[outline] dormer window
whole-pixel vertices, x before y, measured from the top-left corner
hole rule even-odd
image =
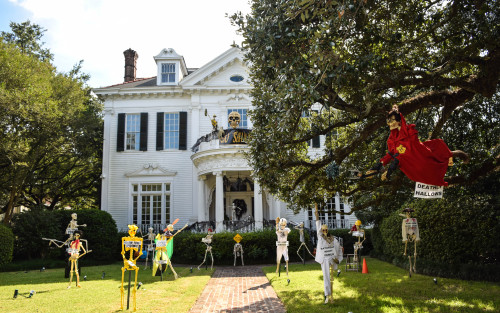
[[[175,83],[175,78],[176,74],[175,67],[175,63],[162,63],[161,68],[161,82],[164,83]]]

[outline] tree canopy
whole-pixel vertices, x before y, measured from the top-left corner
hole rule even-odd
[[[91,96],[90,88],[85,85],[87,75],[80,73],[80,63],[67,73],[58,73],[56,69],[50,62],[50,53],[37,43],[24,40],[21,46],[9,39],[14,36],[0,39],[0,210],[6,213],[5,222],[9,221],[14,207],[21,205],[31,207],[49,204],[49,209],[64,205],[94,206],[98,198],[102,136],[101,104],[96,98]],[[13,30],[22,33],[32,33],[41,30],[37,25],[14,24]],[[38,41],[42,36],[38,35],[27,39],[31,41]]]
[[[254,126],[250,143],[249,159],[261,184],[271,192],[297,209],[322,202],[338,193],[353,200],[353,211],[376,205],[389,198],[408,197],[414,184],[400,172],[387,182],[378,179],[354,180],[351,170],[367,170],[385,154],[389,131],[386,125],[386,114],[396,103],[408,122],[416,124],[421,142],[429,138],[442,138],[452,150],[461,149],[471,154],[472,160],[467,166],[458,162],[448,172],[445,178],[451,186],[470,185],[499,173],[499,137],[500,9],[499,1],[397,0],[384,1],[284,0],[256,0],[251,2],[251,14],[236,14],[230,17],[244,37],[242,46],[250,66],[254,109],[250,113]],[[319,135],[325,135],[321,150],[308,149],[308,142]],[[339,175],[334,178],[326,175],[326,168],[339,168]]]

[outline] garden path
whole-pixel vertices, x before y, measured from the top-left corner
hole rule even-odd
[[[190,311],[192,313],[201,313],[216,312],[220,313],[239,312],[265,312],[282,313],[286,312],[285,308],[283,304],[272,287],[269,281],[262,271],[262,266],[242,266],[237,267],[217,267],[212,277]]]

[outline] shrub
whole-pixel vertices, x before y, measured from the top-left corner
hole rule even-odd
[[[7,264],[12,260],[14,244],[14,236],[12,231],[9,227],[2,224],[0,224],[0,267]]]
[[[276,232],[272,229],[266,229],[253,232],[240,234],[243,238],[241,242],[244,252],[244,259],[245,265],[258,264],[271,264],[276,262]],[[201,263],[205,254],[206,246],[201,240],[206,234],[183,232],[174,238],[174,249],[173,262],[177,263],[197,265]],[[233,249],[235,244],[234,237],[237,232],[223,232],[214,234],[212,242],[212,251],[214,259],[214,264],[221,265],[232,265],[234,261]],[[297,254],[297,250],[300,244],[298,231],[292,229],[288,237],[289,245],[288,254],[291,262],[297,262],[301,261]],[[305,231],[306,242],[310,242],[309,234]],[[311,259],[310,255],[306,253],[306,259]],[[309,249],[312,253],[312,246],[308,244]],[[240,264],[239,258],[236,264]],[[212,262],[209,258],[207,261]]]
[[[81,238],[88,240],[88,248],[93,251],[84,257],[86,259],[100,261],[109,261],[116,260],[116,248],[120,239],[118,235],[116,224],[110,214],[104,211],[96,210],[63,210],[49,211],[38,208],[35,208],[29,211],[17,214],[13,218],[13,230],[16,238],[14,256],[15,259],[47,258],[66,258],[67,253],[64,248],[56,249],[49,249],[48,241],[42,240],[42,238],[46,238],[55,239],[63,242],[69,237],[64,233],[71,219],[71,213],[78,213],[78,225],[86,224],[86,227],[78,227],[82,234]]]
[[[417,244],[417,272],[432,275],[455,278],[496,281],[500,281],[500,266],[498,257],[500,253],[500,243],[492,234],[500,234],[500,226],[498,212],[487,203],[487,199],[471,196],[458,199],[452,197],[444,199],[415,201],[412,206],[416,211],[411,215],[418,220],[421,241]],[[373,230],[374,248],[373,255],[402,267],[408,267],[408,258],[403,256],[404,248],[401,235],[401,224],[403,219],[397,211],[386,218]],[[413,244],[409,244],[408,250],[413,256]]]

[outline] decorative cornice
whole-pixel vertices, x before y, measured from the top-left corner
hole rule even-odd
[[[132,172],[126,173],[125,176],[128,177],[134,177],[155,176],[174,176],[178,173],[176,172],[167,170],[155,163],[149,163],[145,164],[140,168]]]

